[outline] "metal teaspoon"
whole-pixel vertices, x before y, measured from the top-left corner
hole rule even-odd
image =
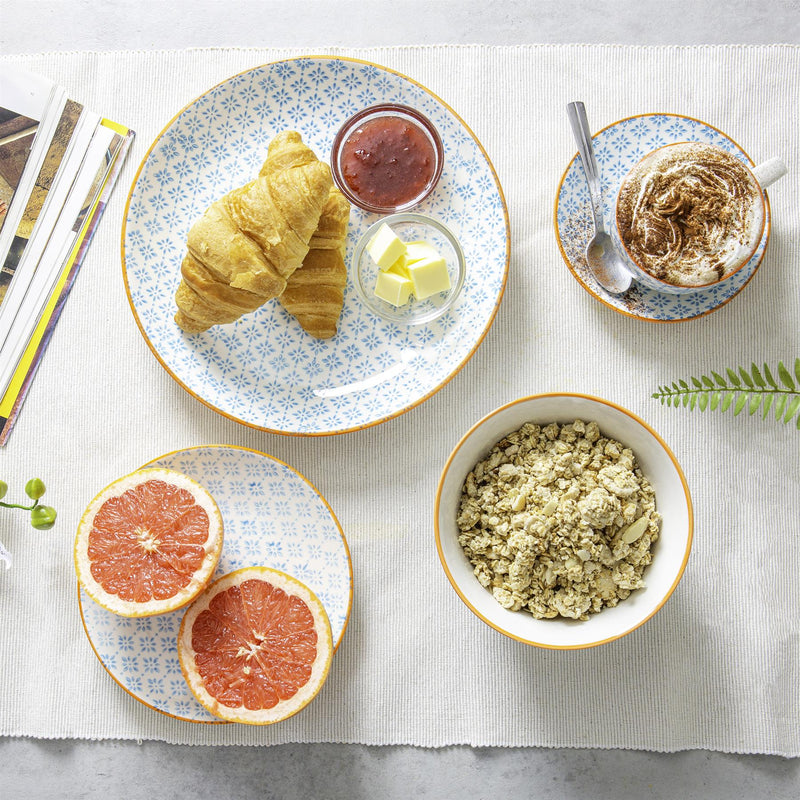
[[[602,207],[602,197],[599,171],[592,145],[592,139],[583,102],[573,102],[568,104],[567,109],[569,119],[583,165],[590,195],[595,234],[588,244],[585,253],[589,268],[600,285],[610,293],[619,294],[627,290],[632,282],[632,277],[604,226]]]

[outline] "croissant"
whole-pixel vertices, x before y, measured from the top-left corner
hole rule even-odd
[[[213,203],[190,229],[187,239],[187,253],[181,265],[182,280],[175,297],[178,308],[174,321],[186,332],[200,332],[214,325],[232,322],[281,294],[293,272],[302,264],[332,186],[329,166],[315,159],[260,177],[242,187],[235,189]]]
[[[335,336],[343,305],[347,274],[343,256],[351,206],[337,188],[332,186],[325,204],[316,230],[309,243],[310,249],[301,266],[289,279],[285,291],[277,298],[285,310],[294,316],[305,331],[316,338],[325,339]],[[266,176],[307,163],[316,158],[311,150],[303,143],[299,134],[293,131],[286,131],[275,137],[268,150],[268,154],[260,174]]]

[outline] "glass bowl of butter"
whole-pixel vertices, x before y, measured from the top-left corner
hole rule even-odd
[[[391,322],[412,326],[426,324],[441,317],[452,309],[464,285],[466,267],[464,253],[458,240],[449,228],[434,218],[415,212],[403,212],[383,217],[368,228],[358,242],[353,253],[354,283],[360,298],[370,311]]]

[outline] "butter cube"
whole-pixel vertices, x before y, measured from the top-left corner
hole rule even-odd
[[[406,243],[406,263],[409,264],[427,258],[435,258],[440,255],[433,246],[426,241],[420,240],[415,240]]]
[[[388,270],[406,251],[406,246],[388,225],[382,223],[366,247],[368,253],[381,270]]]
[[[387,271],[387,272],[396,274],[410,281],[410,276],[407,257],[404,255],[396,260]]]
[[[445,259],[438,255],[434,257],[427,257],[408,265],[408,269],[415,297],[420,300],[449,289],[451,286],[450,279]]]
[[[406,278],[392,271],[380,271],[377,276],[374,292],[377,297],[397,307],[404,305],[409,300],[412,289],[412,282]]]

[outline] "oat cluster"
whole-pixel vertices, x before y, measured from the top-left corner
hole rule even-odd
[[[614,606],[644,585],[643,572],[652,559],[651,547],[658,537],[661,517],[656,511],[654,490],[639,468],[633,452],[615,440],[604,437],[596,423],[577,420],[570,424],[540,426],[528,423],[498,442],[485,459],[476,464],[465,480],[458,514],[459,542],[473,566],[476,577],[505,609],[529,611],[535,618],[563,617],[584,620],[602,608]]]

